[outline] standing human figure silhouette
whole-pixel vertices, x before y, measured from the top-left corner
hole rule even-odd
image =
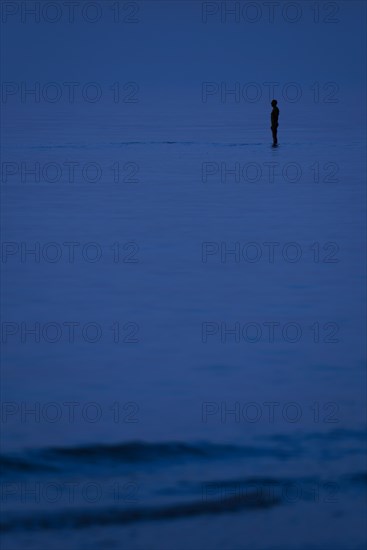
[[[271,128],[273,140],[273,146],[276,146],[278,142],[277,137],[277,133],[279,113],[280,112],[278,107],[277,106],[277,100],[273,99],[271,102],[271,104],[273,108],[271,114]]]

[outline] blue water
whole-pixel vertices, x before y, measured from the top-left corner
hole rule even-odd
[[[87,133],[85,120],[66,110],[62,119],[48,120],[32,134],[32,115],[24,120],[26,138],[20,141],[18,117],[9,118],[4,149],[8,161],[32,163],[98,162],[103,171],[99,182],[83,181],[79,167],[72,183],[65,169],[58,181],[34,180],[32,175],[10,177],[2,184],[4,241],[17,244],[17,251],[4,259],[4,321],[17,328],[4,343],[3,396],[2,520],[4,548],[59,549],[124,548],[162,550],[171,548],[358,549],[365,544],[365,438],[363,348],[363,186],[360,136],[351,131],[332,141],[321,123],[316,132],[303,124],[273,150],[260,125],[254,123],[244,139],[242,127],[203,124],[144,128],[126,125],[124,137],[97,115]],[[221,179],[220,170],[203,182],[203,163],[237,164],[255,163],[263,172],[257,181]],[[263,253],[257,262],[214,254],[202,259],[204,243],[229,243],[258,243]],[[303,252],[299,261],[292,263],[276,252],[272,263],[266,255],[266,242],[297,243]],[[261,326],[261,338],[221,336],[221,323],[232,329],[235,323]],[[277,329],[271,342],[265,323],[297,323],[303,332],[297,342],[291,342]],[[286,163],[297,163],[303,170],[298,182],[287,181],[280,172]],[[87,261],[80,251],[89,242],[97,243],[103,255],[96,261]],[[46,243],[56,243],[63,254],[55,261],[46,261],[41,252]],[[89,322],[100,326],[101,338],[93,344],[81,331]],[[132,164],[117,183],[111,166],[116,162]],[[264,168],[268,162],[278,163],[276,177],[271,183]],[[41,256],[22,255],[21,247],[34,248],[39,242]],[[327,163],[337,164],[338,173],[329,183]],[[210,323],[216,334],[203,337],[203,323]],[[68,256],[66,242],[77,243],[73,260]],[[26,330],[39,323],[39,341]],[[317,162],[321,169],[318,183],[312,166]],[[65,323],[75,323],[73,340]],[[119,323],[120,339],[115,342],[115,323]],[[120,242],[117,262],[115,242]],[[41,332],[51,322],[50,332]]]

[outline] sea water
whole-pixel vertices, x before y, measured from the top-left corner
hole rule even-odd
[[[310,128],[306,107],[288,127],[279,127],[279,148],[271,148],[270,131],[261,124],[261,110],[244,127],[234,110],[213,119],[214,110],[187,108],[184,117],[158,116],[139,106],[127,117],[112,110],[69,107],[55,112],[40,106],[37,113],[19,110],[4,118],[7,171],[2,183],[4,296],[3,329],[3,543],[6,549],[150,548],[157,550],[176,548],[312,548],[357,549],[365,545],[365,472],[363,340],[363,204],[365,184],[361,177],[363,136],[346,126],[337,136],[330,116]]]

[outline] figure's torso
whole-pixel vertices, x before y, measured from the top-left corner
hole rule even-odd
[[[272,126],[276,126],[278,125],[279,111],[278,107],[274,107],[271,113],[271,120]]]

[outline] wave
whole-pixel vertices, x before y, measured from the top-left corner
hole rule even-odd
[[[108,457],[114,459],[121,459],[127,462],[149,462],[162,459],[183,458],[191,457],[198,458],[203,457],[207,458],[232,454],[239,451],[240,447],[232,445],[198,444],[190,444],[182,442],[173,442],[151,443],[146,442],[132,441],[132,442],[117,444],[103,444],[68,447],[56,447],[44,450],[43,453],[51,457],[54,456],[64,457],[83,458],[87,457],[100,458]]]
[[[70,528],[79,529],[98,525],[127,524],[142,521],[169,520],[211,514],[230,513],[245,509],[267,508],[281,503],[280,499],[264,495],[260,496],[256,493],[248,495],[242,495],[214,500],[198,500],[187,503],[177,504],[166,506],[122,509],[118,508],[101,508],[97,510],[63,510],[56,514],[34,514],[5,520],[0,525],[1,531],[28,530]]]
[[[120,464],[162,463],[162,465],[179,463],[183,461],[190,461],[205,460],[203,461],[269,456],[282,460],[294,457],[296,453],[295,449],[284,449],[278,446],[241,446],[225,444],[170,442],[153,443],[133,441],[124,443],[112,444],[98,444],[64,447],[45,448],[31,452],[24,451],[21,456],[5,455],[1,458],[0,463],[3,474],[19,471],[66,470],[75,465],[86,464],[101,465],[112,462]]]
[[[325,433],[320,432],[288,435],[284,434],[278,434],[267,436],[261,436],[257,438],[258,444],[249,446],[230,444],[220,444],[204,442],[190,443],[177,441],[165,442],[154,442],[132,441],[121,443],[48,447],[19,453],[11,455],[1,455],[0,464],[3,474],[11,473],[15,471],[22,472],[57,470],[67,470],[74,466],[78,467],[83,464],[103,465],[113,463],[125,465],[148,463],[153,464],[176,464],[189,461],[204,461],[267,458],[278,460],[287,460],[317,451],[323,455],[326,451],[332,456],[338,457],[342,455],[363,453],[366,440],[364,430],[335,429]],[[350,447],[351,440],[358,443],[357,447]]]
[[[235,479],[223,479],[199,484],[197,493],[201,493],[201,497],[194,500],[173,502],[142,506],[137,501],[132,505],[109,505],[90,508],[80,507],[59,508],[56,512],[40,511],[33,508],[25,514],[11,512],[3,515],[0,530],[4,532],[68,529],[81,529],[98,526],[121,525],[150,521],[167,521],[204,515],[227,514],[243,511],[254,511],[282,505],[291,505],[300,501],[336,503],[340,502],[340,492],[343,486],[356,483],[364,485],[367,479],[367,473],[361,472],[343,476],[333,481],[313,476],[294,478],[259,477],[255,476]],[[178,494],[182,498],[184,493]]]
[[[256,510],[282,505],[294,505],[301,500],[312,502],[323,502],[337,502],[348,493],[359,496],[366,488],[367,475],[361,467],[341,472],[333,479],[326,479],[315,471],[307,476],[307,466],[314,444],[321,452],[341,441],[347,448],[352,439],[360,441],[363,431],[333,430],[324,434],[301,434],[268,436],[265,443],[249,446],[201,442],[153,442],[131,441],[114,444],[96,444],[52,447],[23,451],[15,455],[4,455],[1,462],[3,473],[8,474],[8,483],[4,483],[3,517],[0,528],[7,532],[24,531],[51,530],[67,528],[80,529],[96,526],[119,525],[150,521],[166,521],[183,518]],[[298,468],[298,474],[283,476],[285,460],[298,460],[301,455],[306,469]],[[83,492],[90,485],[98,488],[98,499],[90,501]],[[69,486],[75,487],[75,496],[69,494]],[[273,460],[278,460],[281,465],[279,473]],[[52,488],[56,488],[55,498]],[[48,491],[51,487],[51,500]],[[50,502],[54,505],[51,512]]]

